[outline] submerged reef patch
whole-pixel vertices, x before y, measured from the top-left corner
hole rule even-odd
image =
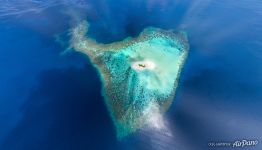
[[[108,44],[97,43],[95,40],[87,37],[86,35],[89,26],[88,22],[84,21],[71,30],[72,37],[71,40],[71,44],[74,49],[87,55],[100,74],[101,80],[103,84],[103,92],[106,104],[115,125],[117,132],[117,136],[119,139],[135,131],[151,121],[157,111],[161,115],[168,109],[171,104],[175,94],[181,69],[186,59],[189,47],[186,35],[182,32],[167,31],[158,28],[148,27],[136,38],[126,38],[125,40]]]

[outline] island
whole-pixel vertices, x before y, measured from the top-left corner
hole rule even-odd
[[[178,84],[180,73],[188,54],[189,46],[186,34],[183,32],[176,32],[172,30],[165,30],[158,28],[150,27],[146,28],[135,38],[129,37],[123,40],[107,44],[97,42],[95,39],[87,37],[89,27],[89,23],[87,21],[83,21],[71,29],[71,45],[75,50],[87,55],[93,65],[97,70],[101,80],[103,88],[102,91],[105,103],[115,126],[118,139],[120,139],[134,132],[150,122],[156,113],[162,115],[167,111],[173,101]]]

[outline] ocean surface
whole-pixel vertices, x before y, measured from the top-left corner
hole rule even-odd
[[[244,140],[256,140],[261,142],[254,146],[247,146],[241,149],[262,150],[262,33],[262,0],[256,0],[157,0],[42,0],[0,0],[0,150],[122,150],[206,150],[215,149],[226,150],[235,148],[223,146],[217,147],[210,147],[209,142],[232,142]],[[100,42],[107,43],[118,41],[130,36],[135,37],[146,27],[151,26],[167,29],[182,30],[187,32],[190,46],[189,55],[182,71],[178,89],[172,106],[164,116],[165,130],[160,130],[144,128],[120,141],[117,140],[114,127],[104,103],[101,93],[101,84],[98,74],[87,57],[69,48],[69,42],[68,31],[81,20],[88,20],[90,24],[89,36]]]

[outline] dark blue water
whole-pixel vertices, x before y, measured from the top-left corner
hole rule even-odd
[[[226,0],[217,1],[205,0],[131,0],[63,1],[36,1],[24,0],[20,2],[4,0],[0,2],[0,150],[70,150],[103,149],[159,149],[196,150],[215,149],[206,145],[211,141],[223,141],[228,142],[245,139],[262,141],[262,34],[262,2],[258,0],[244,0],[240,1]],[[165,115],[167,129],[163,132],[147,129],[143,129],[121,141],[117,141],[113,125],[105,106],[100,92],[101,86],[98,75],[86,57],[67,48],[69,43],[67,33],[69,29],[82,19],[87,19],[91,24],[89,36],[101,42],[108,43],[122,39],[128,36],[137,36],[146,26],[153,26],[166,29],[185,30],[188,34],[190,46],[189,56],[184,67],[174,103]],[[253,147],[245,147],[245,149],[262,149],[261,143]],[[230,149],[227,147],[219,147],[219,149]]]

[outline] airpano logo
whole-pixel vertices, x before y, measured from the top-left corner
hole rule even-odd
[[[259,141],[257,140],[250,140],[245,139],[241,140],[237,140],[232,142],[226,141],[214,141],[208,142],[208,146],[211,147],[228,147],[239,148],[250,147],[255,146],[259,144]]]
[[[240,140],[242,141],[238,140],[233,143],[233,147],[240,147],[253,146],[257,145],[259,143],[258,140],[247,140],[243,139],[245,140]]]

